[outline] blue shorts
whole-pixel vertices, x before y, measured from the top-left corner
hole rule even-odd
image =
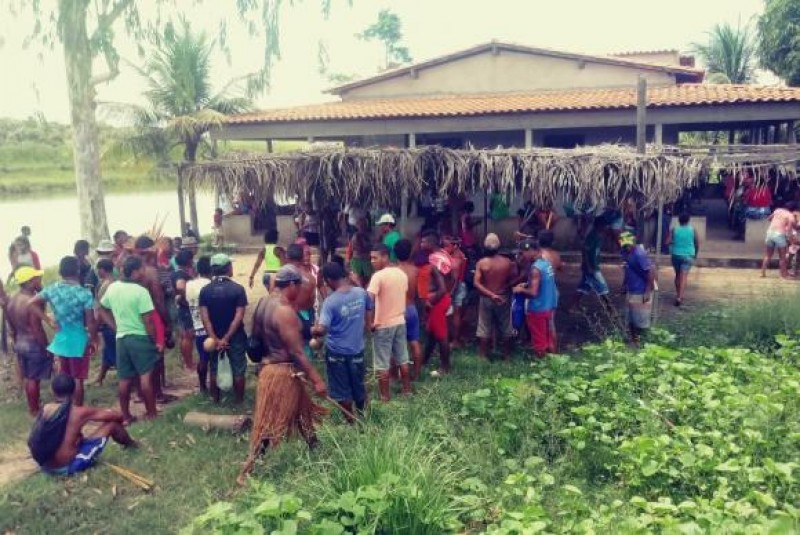
[[[116,368],[116,335],[115,331],[105,324],[100,327],[99,331],[103,339],[102,364],[108,368]]]
[[[452,302],[452,306],[456,308],[462,307],[467,297],[467,288],[465,282],[460,282],[456,287],[453,293]]]
[[[590,273],[583,273],[581,281],[577,289],[578,293],[585,294],[596,293],[597,295],[602,296],[609,294],[609,288],[600,270]]]
[[[205,350],[203,344],[208,337],[205,333],[202,335],[195,335],[195,346],[198,353],[199,358],[200,362],[205,363],[209,362],[209,354]]]
[[[777,231],[769,230],[766,235],[765,245],[769,248],[784,248],[788,246],[788,240],[786,235],[782,233]]]
[[[338,402],[354,401],[357,405],[363,405],[366,401],[367,397],[365,385],[365,378],[366,372],[363,352],[355,355],[347,355],[336,353],[326,349],[325,356],[329,397]]]
[[[62,467],[53,469],[41,467],[43,471],[48,474],[58,476],[70,476],[86,470],[94,465],[103,451],[108,441],[106,437],[99,438],[83,439],[78,448],[78,451],[75,457],[69,464]]]
[[[405,313],[406,333],[406,340],[409,342],[415,342],[420,340],[420,323],[419,314],[416,305],[411,304],[406,307]]]
[[[677,255],[672,255],[671,258],[672,265],[676,272],[690,271],[690,270],[694,263],[694,258],[689,256]]]

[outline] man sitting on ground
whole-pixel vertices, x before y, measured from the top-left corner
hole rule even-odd
[[[51,475],[70,476],[88,469],[95,464],[110,438],[124,447],[136,447],[137,443],[131,438],[123,425],[123,415],[115,410],[90,407],[73,406],[72,401],[76,386],[75,380],[68,375],[60,374],[53,379],[51,386],[57,402],[45,405],[37,418],[28,440],[28,445],[32,456],[43,471]],[[84,436],[83,427],[90,422],[96,422],[100,424],[90,435]]]

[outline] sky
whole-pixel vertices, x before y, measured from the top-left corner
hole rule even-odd
[[[318,44],[323,41],[330,57],[330,71],[365,76],[376,73],[384,55],[380,45],[359,40],[354,36],[376,20],[379,10],[391,9],[402,19],[404,42],[417,62],[496,39],[526,45],[589,54],[668,49],[689,50],[691,43],[706,41],[706,33],[717,23],[754,21],[763,9],[763,0],[527,0],[334,0],[330,18],[322,17],[319,0],[285,1],[280,23],[282,58],[273,68],[271,90],[257,99],[258,108],[291,106],[334,99],[323,92],[332,85],[318,71]],[[38,45],[22,46],[35,20],[28,12],[0,13],[0,72],[5,73],[0,84],[0,117],[25,118],[41,112],[49,121],[68,122],[69,114],[63,56],[58,46],[51,50]],[[263,39],[253,38],[229,14],[230,63],[218,52],[214,62],[215,83],[221,88],[227,80],[259,68],[264,52]],[[233,11],[233,0],[175,0],[174,15],[184,14],[195,28],[216,36],[220,18]],[[112,82],[98,87],[98,100],[142,104],[143,82],[123,63],[121,75]],[[117,31],[120,55],[134,64],[143,63],[131,41],[120,27]],[[774,76],[761,72],[759,82],[775,83]],[[152,10],[152,1],[138,0],[146,14]],[[54,6],[58,0],[41,0],[45,6]],[[98,63],[96,73],[103,71],[102,64]]]

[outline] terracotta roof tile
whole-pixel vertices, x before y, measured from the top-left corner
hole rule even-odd
[[[435,117],[455,117],[578,110],[602,110],[635,108],[636,104],[636,88],[611,88],[519,93],[470,94],[405,98],[352,100],[261,111],[233,116],[226,121],[230,124],[240,124],[266,122],[283,122]],[[667,87],[652,87],[648,89],[648,104],[650,108],[774,102],[800,102],[800,88],[740,85],[681,84]]]

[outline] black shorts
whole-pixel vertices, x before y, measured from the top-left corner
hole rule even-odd
[[[192,316],[190,311],[188,307],[179,307],[178,310],[177,316],[180,327],[183,331],[190,331],[194,332],[194,326]]]

